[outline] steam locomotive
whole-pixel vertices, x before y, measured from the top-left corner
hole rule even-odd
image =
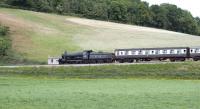
[[[91,50],[84,50],[86,51],[75,53],[69,53],[65,52],[62,56],[63,57],[59,59],[59,64],[83,64],[98,63],[113,63],[115,61],[115,57],[113,53],[101,52],[95,52]]]
[[[127,62],[129,63],[143,61],[147,61],[158,60],[156,61],[170,60],[171,62],[178,61],[184,61],[187,59],[192,59],[195,61],[196,61],[200,60],[200,47],[168,47],[164,48],[143,48],[123,49],[117,49],[113,52],[115,53],[101,52],[95,52],[91,50],[86,50],[82,52],[74,53],[69,53],[65,52],[58,61],[59,61],[59,64],[85,64],[106,63],[112,63],[116,62],[121,63]]]

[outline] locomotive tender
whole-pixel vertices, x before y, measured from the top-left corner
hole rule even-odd
[[[59,64],[81,64],[100,63],[112,63],[117,62],[122,63],[126,62],[133,63],[131,62],[148,61],[157,60],[161,61],[166,60],[170,60],[171,62],[178,61],[184,61],[187,59],[192,59],[195,61],[196,61],[200,60],[200,47],[190,47],[192,48],[186,47],[168,47],[166,48],[143,48],[123,49],[117,49],[113,52],[115,53],[99,52],[94,52],[91,50],[86,50],[82,52],[76,53],[69,53],[65,52],[59,60]]]

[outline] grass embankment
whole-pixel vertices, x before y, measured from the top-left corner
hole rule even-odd
[[[79,67],[30,67],[10,68],[0,68],[0,75],[3,76],[28,76],[33,77],[62,78],[95,78],[93,79],[102,78],[151,78],[155,78],[184,79],[200,79],[200,63],[198,62],[185,62],[187,63],[172,64],[174,63],[164,64],[157,64],[137,65],[128,65],[124,66],[114,65],[105,66]]]
[[[71,109],[140,109],[198,109],[200,106],[200,66],[200,62],[186,62],[188,63],[172,64],[160,64],[136,65],[120,66],[116,65],[104,66],[82,67],[31,67],[9,68],[0,68],[0,109]],[[190,80],[182,80],[184,79],[192,79]]]
[[[93,20],[72,17],[68,16],[64,16],[52,14],[42,13],[17,9],[0,8],[0,21],[2,24],[10,27],[10,33],[12,41],[12,49],[17,52],[18,58],[28,60],[26,61],[41,62],[46,62],[48,55],[55,56],[60,56],[65,50],[70,51],[79,51],[83,50],[92,49],[98,51],[108,51],[113,52],[114,49],[119,48],[152,47],[157,47],[180,46],[199,46],[200,41],[200,37],[191,35],[162,30],[158,29],[127,25],[115,23]]]
[[[140,79],[92,79],[88,80],[68,79],[42,79],[20,78],[4,77],[0,77],[0,109],[134,109],[195,109],[199,109],[200,95],[200,81],[192,80],[162,80]]]

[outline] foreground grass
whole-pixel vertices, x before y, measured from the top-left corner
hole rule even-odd
[[[121,66],[115,65],[87,67],[31,67],[9,68],[0,67],[0,109],[199,109],[200,105],[200,62],[185,62],[187,63],[171,64],[161,64],[135,65]],[[187,79],[189,80],[182,80]]]
[[[134,109],[198,109],[200,106],[200,80],[165,80],[143,79],[92,79],[88,80],[70,79],[39,79],[29,78],[7,77],[0,77],[0,108],[3,109]]]

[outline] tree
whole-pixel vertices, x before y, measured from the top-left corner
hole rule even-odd
[[[199,35],[200,33],[200,18],[194,18],[188,11],[184,10],[183,10],[175,5],[169,4],[165,4],[149,6],[149,4],[140,0],[5,0],[5,4],[6,3],[10,5],[19,7],[24,9],[28,9],[37,11],[48,12],[52,12],[62,14],[67,14],[69,13],[74,15],[75,14],[84,17],[88,18],[106,20],[110,20],[118,22],[134,24],[144,26],[148,26],[165,29],[174,31],[187,33],[190,34]]]
[[[33,0],[5,0],[6,3],[10,5],[24,7],[32,7],[34,4]]]
[[[7,38],[5,37],[8,33],[8,27],[2,26],[0,24],[0,56],[5,56],[7,51],[9,48],[10,44]]]
[[[200,26],[200,18],[198,17],[195,18],[195,19],[198,25]]]
[[[9,28],[5,26],[2,26],[0,23],[0,36],[4,36],[8,34]]]
[[[197,23],[198,27],[198,35],[200,35],[200,18],[198,17],[195,18],[195,19]]]
[[[9,47],[9,42],[5,39],[1,37],[0,38],[0,56],[5,56],[7,51]]]
[[[152,21],[152,14],[149,8],[149,6],[147,2],[143,2],[139,3],[137,8],[136,11],[136,19],[135,24],[141,25],[144,26],[150,26]]]
[[[152,24],[153,27],[166,29],[170,27],[168,27],[169,22],[166,15],[167,15],[167,10],[166,9],[161,7],[157,5],[152,5],[150,8],[151,12],[152,10],[152,15],[153,19]]]
[[[126,22],[127,20],[127,8],[123,3],[115,1],[112,1],[110,7],[109,12],[110,14],[109,19],[113,20],[118,21]]]

